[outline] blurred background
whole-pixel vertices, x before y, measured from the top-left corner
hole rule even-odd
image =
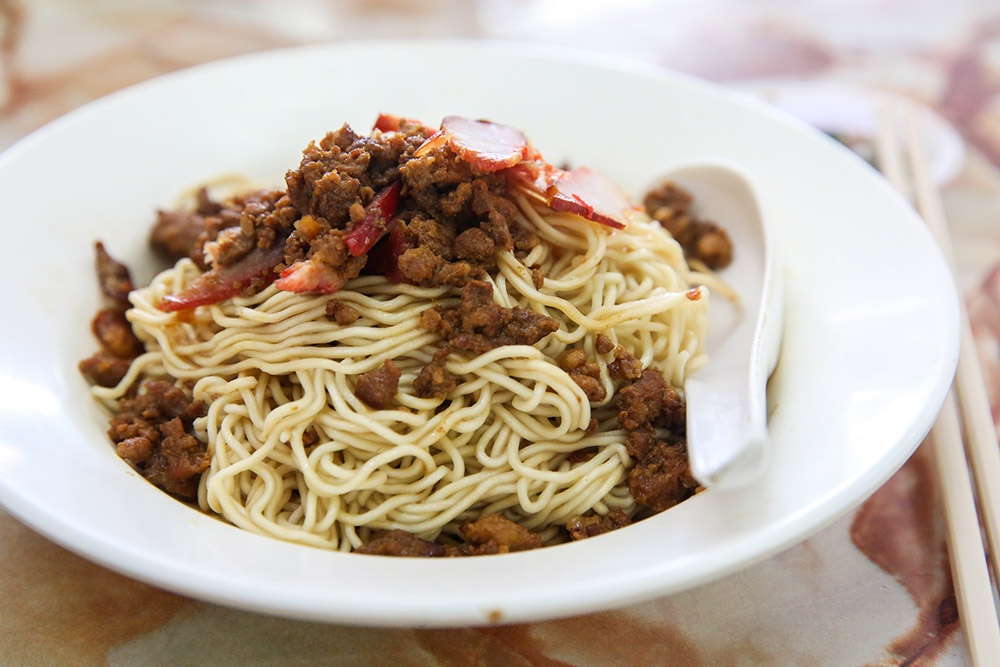
[[[833,80],[900,90],[938,106],[968,131],[986,134],[1000,125],[1000,7],[995,0],[711,0],[345,0],[0,0],[1,144],[6,145],[26,131],[94,97],[162,73],[207,61],[259,50],[302,44],[362,39],[451,37],[540,43],[573,47],[646,61],[727,84],[781,78]],[[969,99],[969,78],[989,81],[990,99]],[[988,147],[995,158],[1000,146]]]
[[[975,149],[972,157],[1000,166],[1000,2],[989,0],[643,0],[296,0],[0,0],[0,149],[32,130],[91,99],[160,74],[212,60],[268,49],[347,40],[399,38],[456,38],[500,40],[570,47],[644,61],[759,94],[798,95],[803,85],[838,86],[839,99],[785,100],[791,105],[806,104],[805,112],[851,116],[856,88],[894,91],[916,99],[938,112]],[[952,178],[965,156],[944,138],[941,177]],[[976,236],[962,235],[960,252],[972,254],[978,266],[991,263]],[[963,217],[986,208],[952,191],[948,204],[963,207]],[[963,273],[963,283],[971,287],[983,272]]]

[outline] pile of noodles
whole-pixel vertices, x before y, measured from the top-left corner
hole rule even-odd
[[[293,294],[270,287],[253,297],[237,298],[178,314],[156,308],[163,296],[179,292],[200,274],[193,262],[182,260],[133,293],[127,316],[146,348],[116,389],[92,389],[110,407],[140,377],[168,379],[189,388],[209,409],[195,424],[196,436],[207,443],[211,464],[200,481],[199,504],[241,528],[293,542],[347,551],[366,543],[379,531],[400,528],[432,541],[487,513],[499,513],[540,534],[546,544],[558,541],[565,521],[588,512],[636,511],[625,480],[631,461],[625,446],[627,433],[618,429],[615,388],[606,368],[611,356],[595,350],[597,334],[604,334],[677,387],[703,363],[709,299],[705,287],[696,287],[677,243],[655,222],[638,212],[625,230],[615,230],[521,197],[519,221],[542,241],[522,260],[509,251],[498,255],[499,272],[489,278],[500,306],[529,308],[558,320],[560,328],[534,346],[503,346],[480,355],[453,350],[446,366],[459,379],[455,390],[443,399],[417,398],[412,381],[441,345],[437,335],[419,327],[420,314],[430,307],[457,305],[460,289],[394,284],[379,276],[361,276],[332,295]],[[583,348],[599,364],[608,399],[593,406],[572,378],[556,364],[556,357],[569,347]],[[387,409],[372,409],[354,395],[357,378],[390,359],[402,372],[395,404]],[[331,298],[352,306],[362,317],[344,327],[325,314]],[[539,267],[546,279],[536,290],[529,267]],[[587,431],[593,417],[600,428]]]

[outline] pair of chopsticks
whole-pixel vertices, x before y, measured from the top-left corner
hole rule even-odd
[[[961,347],[955,380],[927,440],[935,460],[948,529],[951,570],[969,659],[973,665],[1000,665],[1000,625],[991,575],[1000,579],[1000,448],[969,320],[963,302],[961,314]],[[929,173],[923,120],[914,105],[900,102],[896,104],[887,103],[881,108],[876,149],[880,170],[897,189],[914,203],[945,255],[953,274],[957,275],[955,261],[941,196]]]

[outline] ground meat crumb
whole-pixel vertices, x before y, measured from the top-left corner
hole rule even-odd
[[[302,434],[302,444],[306,447],[312,447],[320,442],[320,437],[316,427],[311,425],[305,429]]]
[[[103,296],[104,307],[100,309],[91,321],[91,330],[101,347],[93,356],[79,362],[78,369],[90,383],[104,387],[115,387],[126,375],[133,361],[143,350],[143,345],[136,336],[124,313],[129,306],[128,295],[133,287],[129,268],[109,255],[102,243],[98,242],[95,246],[95,267],[100,290]]]
[[[656,442],[652,429],[630,431],[626,443],[626,452],[633,458],[637,460],[643,460],[649,454]]]
[[[644,205],[650,216],[668,230],[681,246],[687,258],[702,261],[709,269],[716,270],[724,268],[731,263],[733,254],[732,242],[726,230],[714,222],[695,217],[689,209],[693,199],[689,192],[671,182],[664,182],[647,193],[644,199]]]
[[[327,302],[326,307],[326,314],[334,320],[339,325],[344,326],[352,324],[358,320],[361,316],[360,312],[352,306],[339,300],[334,299]]]
[[[116,309],[101,309],[91,322],[91,329],[104,351],[113,356],[127,359],[131,359],[139,355],[143,349],[142,343],[136,336],[124,312]]]
[[[132,363],[131,359],[118,357],[105,352],[98,352],[88,358],[83,360],[78,364],[78,368],[81,373],[89,382],[98,386],[109,388],[114,387],[126,376]]]
[[[405,530],[395,529],[354,550],[354,553],[385,556],[410,557],[441,557],[447,555],[446,548],[439,544],[422,539]]]
[[[604,401],[607,397],[607,392],[601,381],[600,374],[600,368],[597,363],[588,360],[585,352],[578,348],[570,348],[560,354],[556,360],[559,367],[570,375],[571,379],[581,388],[591,403],[598,403]]]
[[[500,515],[490,514],[482,517],[476,521],[463,523],[459,529],[465,544],[445,544],[424,540],[409,532],[401,529],[392,530],[355,549],[355,553],[373,555],[407,557],[452,557],[500,554],[539,548],[543,546],[541,536]]]
[[[638,360],[621,345],[618,345],[613,348],[613,359],[608,365],[609,373],[614,380],[634,381],[640,378],[643,371],[641,361]]]
[[[650,216],[656,219],[664,219],[685,214],[693,202],[693,197],[690,192],[671,181],[664,181],[648,191],[644,197],[643,204]]]
[[[673,438],[669,440],[655,440],[646,452],[644,457],[635,464],[628,474],[628,483],[631,494],[636,502],[658,512],[674,506],[692,495],[699,484],[691,475],[688,457],[683,439]]]
[[[668,428],[683,432],[686,421],[686,412],[684,403],[676,390],[668,384],[660,372],[650,368],[636,381],[621,391],[619,399],[619,411],[618,420],[621,428],[632,431],[653,427]]]
[[[122,458],[135,465],[140,465],[149,458],[153,451],[153,444],[149,439],[143,436],[136,436],[124,440],[118,443],[116,450],[118,455]]]
[[[102,242],[97,242],[95,246],[96,262],[96,268],[100,290],[105,297],[125,308],[128,308],[128,296],[133,288],[133,283],[127,266],[111,257]]]
[[[597,335],[595,339],[595,349],[598,354],[605,355],[610,353],[615,349],[615,345],[612,339],[607,335],[602,333]]]
[[[543,271],[538,267],[532,267],[531,270],[532,284],[536,290],[540,290],[544,285],[545,279],[545,275]]]
[[[159,445],[144,462],[142,472],[149,481],[170,493],[186,499],[196,498],[200,474],[207,469],[209,462],[205,445],[188,432],[180,417],[176,417],[161,424],[159,428],[162,436]]]
[[[709,269],[718,270],[726,267],[732,262],[733,252],[733,245],[728,233],[724,228],[711,221],[697,220],[693,234],[695,239],[693,249],[689,254],[693,257],[703,262]]]
[[[486,515],[476,521],[463,524],[459,529],[467,544],[467,550],[470,555],[498,554],[539,548],[543,546],[540,536],[532,532],[520,525],[500,515]]]
[[[569,453],[567,457],[568,461],[573,464],[586,462],[595,456],[598,451],[596,447],[587,447]],[[592,419],[587,429],[588,435],[597,431],[598,424],[596,419]]]
[[[470,281],[463,287],[459,306],[448,308],[436,308],[436,314],[426,314],[421,317],[421,326],[441,335],[450,348],[480,353],[506,345],[533,345],[550,333],[558,329],[558,322],[547,316],[521,307],[505,308],[494,302],[492,285],[483,281]]]
[[[486,261],[492,258],[496,249],[494,241],[481,229],[476,227],[467,229],[458,235],[455,240],[455,251],[457,256],[463,259],[471,259],[479,261]]]
[[[595,514],[573,518],[565,525],[570,536],[574,541],[606,533],[632,524],[632,520],[622,510],[616,509],[604,515]]]
[[[419,398],[432,398],[441,399],[448,395],[457,387],[457,378],[446,367],[446,362],[450,349],[446,347],[438,351],[430,362],[423,367],[413,383],[414,390]],[[437,313],[434,311],[426,311],[425,315],[429,313]],[[425,320],[422,316],[421,323]]]
[[[398,384],[401,374],[399,368],[390,360],[386,360],[381,367],[359,377],[355,391],[356,396],[367,405],[375,409],[386,409],[392,404],[398,389]]]
[[[191,434],[193,420],[205,413],[205,403],[191,399],[185,391],[165,381],[153,380],[144,383],[137,394],[119,399],[119,412],[111,419],[108,433],[120,456],[133,464],[149,481],[177,497],[190,500],[196,497],[200,475],[209,465],[206,446]]]
[[[199,245],[206,230],[208,218],[212,216],[219,216],[224,207],[210,197],[206,187],[201,187],[196,194],[196,204],[193,210],[157,210],[157,218],[149,238],[150,246],[172,261],[191,256]],[[228,217],[229,225],[238,224],[238,218]]]

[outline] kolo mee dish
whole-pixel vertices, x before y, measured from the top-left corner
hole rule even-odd
[[[111,413],[108,434],[120,457],[163,490],[247,530],[306,545],[368,554],[434,556],[489,554],[528,549],[607,532],[680,503],[697,491],[686,460],[683,382],[706,361],[710,272],[726,265],[733,251],[724,230],[690,212],[691,196],[668,182],[656,187],[638,207],[596,169],[554,167],[517,129],[451,115],[436,128],[409,119],[382,114],[367,136],[345,126],[308,145],[282,187],[217,195],[203,187],[180,209],[159,212],[149,241],[173,263],[143,288],[133,285],[129,270],[97,242],[97,278],[106,302],[91,324],[101,349],[79,365],[95,396]]]

